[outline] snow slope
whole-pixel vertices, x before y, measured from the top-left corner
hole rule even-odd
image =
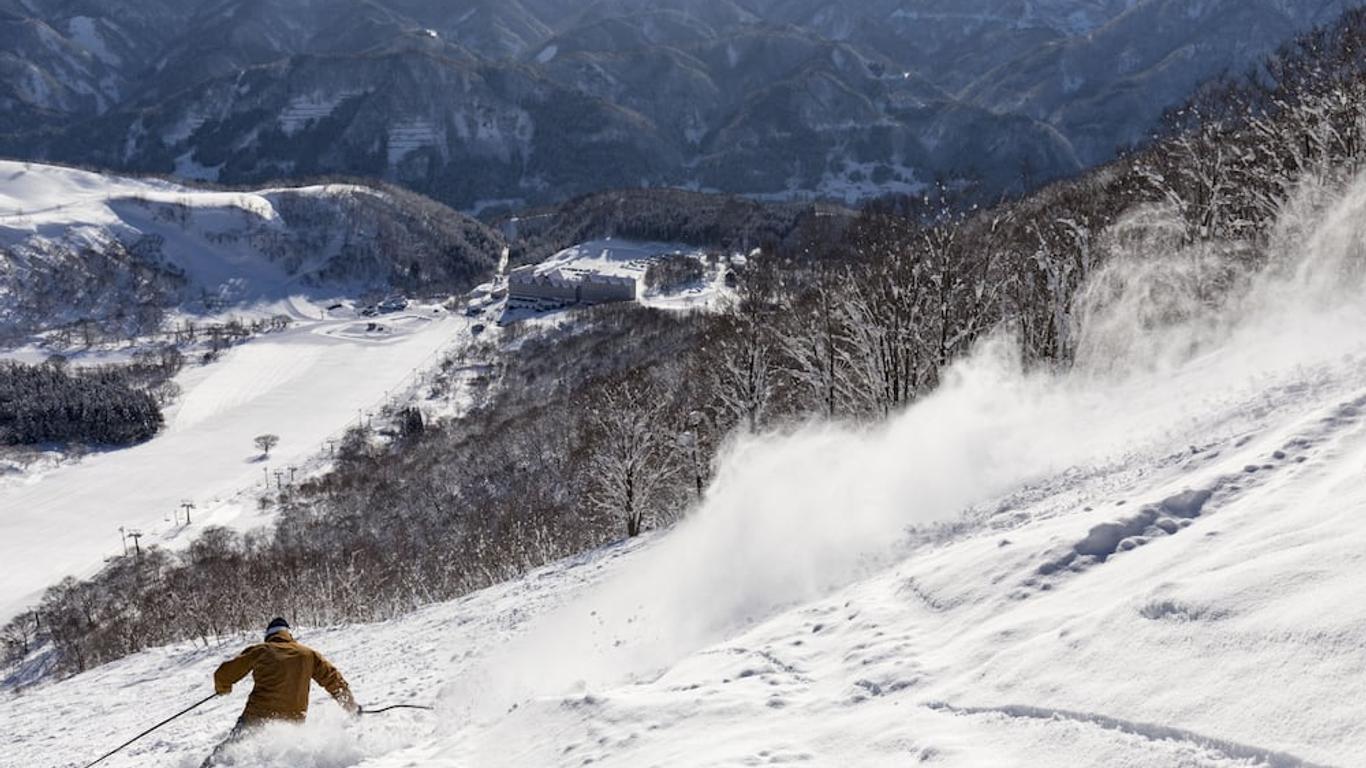
[[[372,193],[364,188],[341,185],[238,192],[217,192],[193,189],[161,180],[118,177],[59,167],[0,161],[0,247],[46,241],[99,245],[109,237],[135,231],[138,236],[154,235],[166,239],[166,255],[193,284],[214,287],[233,284],[242,295],[265,294],[275,299],[294,275],[289,270],[264,258],[258,243],[250,241],[253,227],[282,230],[276,197],[283,193],[312,195],[352,192]],[[186,220],[182,221],[158,206],[185,207]],[[316,255],[320,262],[332,254],[325,251]]]
[[[320,301],[396,290],[462,290],[493,262],[493,233],[471,219],[411,195],[357,185],[338,184],[233,192],[198,189],[153,179],[125,178],[47,165],[0,161],[0,335],[21,338],[89,319],[108,327],[115,337],[152,330],[162,311],[181,311],[199,315],[280,311],[279,304],[301,296]]]
[[[1183,298],[1180,273],[1196,279],[1210,252],[1137,253],[1115,261],[1097,281],[1148,292],[1154,268],[1170,277],[1154,316],[1122,298],[1102,308],[1082,302],[1088,328],[1075,372],[1029,375],[991,343],[957,368],[943,388],[875,431],[821,427],[737,443],[700,510],[670,532],[533,573],[520,580],[386,624],[303,632],[303,637],[337,659],[365,704],[436,703],[436,714],[379,715],[348,724],[327,706],[301,731],[277,730],[243,746],[234,764],[256,766],[735,766],[795,764],[831,766],[1351,766],[1365,764],[1366,618],[1359,577],[1366,548],[1366,305],[1361,258],[1366,249],[1366,181],[1331,205],[1300,216],[1280,232],[1285,254],[1219,310]],[[207,691],[214,662],[235,648],[152,650],[62,682],[0,695],[6,764],[78,765]],[[109,766],[194,766],[226,732],[243,697],[239,691],[108,761]]]
[[[207,192],[156,180],[123,178],[52,166],[0,161],[0,300],[0,331],[26,332],[60,326],[87,317],[115,316],[143,302],[180,304],[193,297],[210,296],[223,303],[279,302],[292,294],[308,292],[298,277],[324,264],[331,251],[323,243],[311,262],[294,271],[266,255],[289,237],[270,190],[259,193]],[[144,252],[114,270],[87,253],[119,253],[124,248]],[[167,301],[160,296],[168,289],[156,285],[175,286],[181,301]],[[128,285],[140,271],[148,269],[145,286]],[[326,190],[316,187],[299,194],[320,196]]]
[[[427,306],[409,312],[377,319],[389,333],[367,333],[368,320],[300,320],[287,331],[263,336],[227,351],[222,361],[206,366],[188,366],[176,380],[184,392],[167,413],[167,427],[153,440],[131,448],[100,454],[29,477],[27,482],[0,484],[0,578],[0,616],[10,617],[37,598],[43,589],[70,574],[90,574],[104,557],[121,552],[119,527],[144,531],[143,543],[185,544],[207,524],[248,527],[268,522],[257,514],[255,503],[269,472],[295,466],[308,469],[329,438],[337,438],[346,426],[416,384],[419,374],[436,363],[442,349],[469,340],[468,321]],[[268,431],[282,438],[268,460],[261,460],[252,438]],[[174,514],[184,500],[196,504],[191,527],[174,524]]]
[[[6,621],[63,576],[89,574],[122,548],[120,528],[145,533],[141,543],[186,544],[206,523],[247,527],[268,522],[254,513],[257,496],[276,472],[315,471],[326,440],[410,387],[445,346],[470,342],[469,320],[449,317],[439,306],[423,306],[370,321],[327,310],[378,290],[392,290],[396,246],[382,241],[403,229],[402,257],[407,271],[420,270],[430,290],[445,284],[442,269],[477,268],[477,258],[445,226],[464,227],[458,213],[427,231],[405,218],[414,212],[444,218],[401,195],[349,184],[236,192],[207,191],[152,179],[132,179],[40,164],[0,161],[0,358],[36,362],[57,351],[79,364],[119,361],[135,352],[135,342],[165,342],[149,335],[175,327],[284,315],[293,325],[235,347],[220,363],[187,368],[176,380],[183,393],[167,412],[167,429],[147,444],[72,461],[40,461],[14,472],[7,461],[0,476],[0,621]],[[125,348],[106,343],[82,348],[61,340],[61,331],[76,321],[92,321],[115,339],[135,339]],[[267,461],[258,461],[252,438],[266,432],[279,434],[282,443]],[[181,503],[194,504],[192,527],[175,522]],[[442,266],[419,264],[423,253],[435,252]]]
[[[773,605],[751,600],[756,580],[778,595],[768,562],[746,570],[693,528],[577,560],[394,623],[302,632],[341,666],[366,704],[438,703],[439,713],[388,713],[349,724],[319,697],[315,717],[301,732],[272,732],[236,752],[237,765],[313,767],[666,765],[671,766],[815,765],[1076,766],[1274,766],[1357,765],[1366,759],[1366,736],[1359,724],[1366,678],[1359,643],[1366,626],[1355,575],[1366,544],[1360,471],[1366,460],[1365,388],[1360,359],[1307,372],[1299,385],[1227,403],[1212,429],[1197,431],[1201,452],[1137,453],[1121,462],[1060,473],[994,502],[962,527],[854,569],[850,585],[793,585],[788,595],[823,594]],[[213,665],[236,648],[169,648],[144,653],[66,681],[0,697],[8,765],[80,765],[205,692]],[[1221,487],[1192,526],[1087,568],[1040,578],[1037,566],[1099,525],[1186,487]],[[108,762],[111,766],[194,766],[227,731],[244,697],[240,692],[184,719]],[[775,559],[809,563],[809,550],[782,557],[790,542],[767,540]],[[732,541],[747,554],[760,544]],[[666,567],[680,586],[659,579]],[[620,601],[653,597],[659,604]],[[735,589],[712,591],[727,579]]]

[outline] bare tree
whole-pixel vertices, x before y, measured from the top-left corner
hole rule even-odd
[[[711,365],[712,387],[719,409],[723,414],[727,427],[736,423],[751,432],[757,432],[763,422],[773,395],[771,346],[766,327],[750,316],[744,314],[716,343],[718,355]]]
[[[702,411],[692,410],[687,415],[685,428],[677,433],[677,444],[697,501],[702,499],[711,474],[711,455],[712,447],[707,444],[706,434],[708,425],[706,416]]]
[[[280,438],[274,434],[263,434],[254,438],[254,444],[262,453],[264,457],[268,458],[271,450],[280,443]]]
[[[41,626],[38,611],[30,610],[14,619],[0,631],[0,642],[3,646],[4,654],[3,659],[7,662],[15,662],[27,657],[36,644]]]
[[[923,294],[925,286],[916,254],[906,246],[855,273],[850,293],[842,305],[844,337],[841,344],[847,357],[850,375],[848,391],[855,410],[866,415],[885,417],[914,398],[925,383],[927,359],[925,334],[931,328],[923,314]]]
[[[589,421],[598,438],[589,464],[591,479],[588,501],[598,508],[616,516],[625,524],[628,537],[638,536],[652,516],[657,515],[666,499],[671,480],[677,471],[672,444],[664,420],[665,405],[658,388],[628,382],[608,386],[598,398]]]
[[[834,280],[824,274],[807,302],[799,304],[790,322],[781,329],[780,342],[785,372],[797,391],[797,397],[802,407],[817,410],[827,419],[836,417],[841,407],[841,384],[847,359],[841,354],[840,341],[843,334],[842,319]]]

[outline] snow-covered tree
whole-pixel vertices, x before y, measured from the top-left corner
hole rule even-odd
[[[707,438],[709,427],[705,413],[699,410],[692,410],[687,414],[685,426],[676,434],[677,445],[682,460],[683,470],[687,476],[697,501],[701,500],[711,476],[711,460],[713,448]]]
[[[629,537],[638,536],[659,511],[666,498],[666,491],[678,469],[664,417],[666,404],[662,395],[655,387],[631,382],[609,385],[596,400],[590,418],[595,440],[589,466],[590,482],[589,501],[598,508],[615,516],[623,523]]]
[[[794,386],[800,407],[818,412],[828,420],[841,414],[844,404],[843,389],[847,360],[841,348],[843,316],[840,311],[841,297],[834,278],[824,277],[806,300],[793,307],[793,316],[778,330],[784,371]]]
[[[710,372],[716,404],[724,423],[738,426],[750,432],[757,432],[763,424],[774,393],[773,368],[774,363],[772,345],[765,326],[751,317],[741,316],[716,343],[716,351]]]

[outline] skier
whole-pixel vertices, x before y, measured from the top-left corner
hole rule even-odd
[[[203,763],[201,768],[210,768],[227,748],[268,722],[300,722],[305,718],[309,703],[310,680],[319,684],[350,714],[359,715],[361,710],[344,679],[337,669],[316,651],[295,641],[284,618],[275,618],[268,625],[263,642],[249,647],[238,656],[220,665],[214,675],[215,692],[220,696],[229,694],[234,684],[251,673],[254,685],[244,710],[230,734]]]

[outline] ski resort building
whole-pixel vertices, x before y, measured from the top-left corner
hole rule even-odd
[[[526,304],[586,304],[590,305],[607,303],[635,301],[637,295],[637,281],[634,277],[604,274],[590,270],[563,268],[541,273],[533,266],[513,270],[508,277],[508,295],[511,302]]]

